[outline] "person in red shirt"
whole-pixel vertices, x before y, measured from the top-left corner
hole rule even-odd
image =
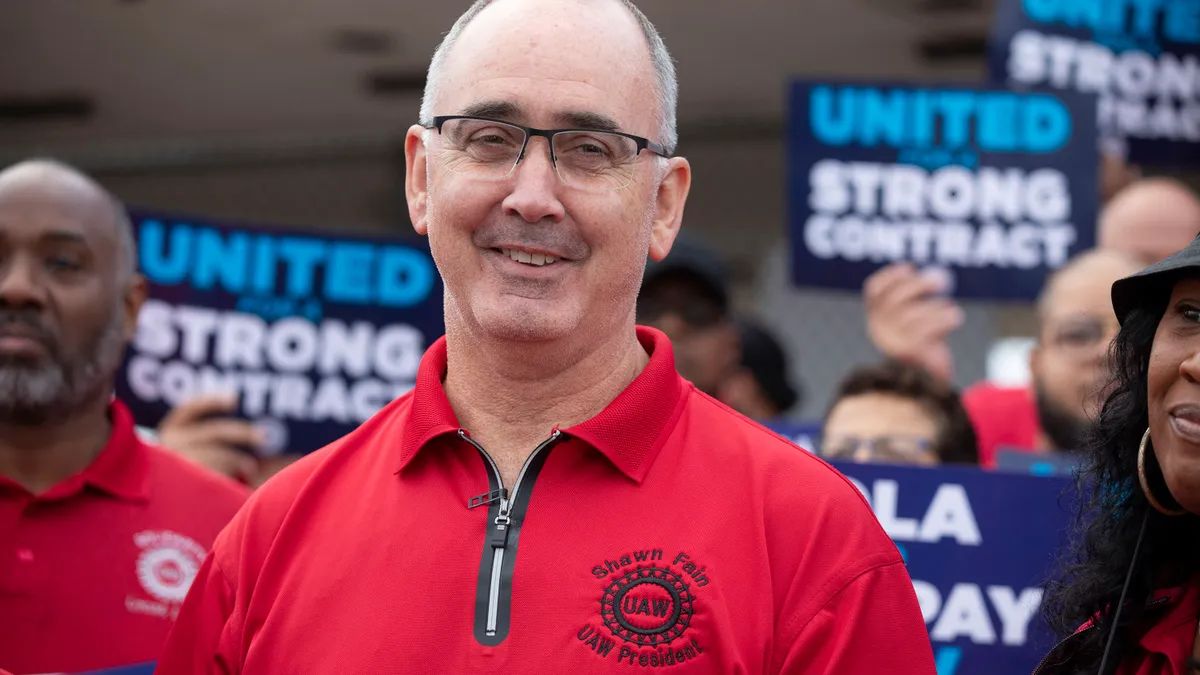
[[[445,285],[446,334],[422,358],[415,387],[346,437],[288,467],[261,487],[216,542],[185,604],[159,665],[158,675],[234,673],[450,673],[483,672],[638,673],[665,667],[681,673],[934,674],[933,656],[916,596],[901,557],[852,483],[818,459],[718,403],[679,376],[665,334],[635,325],[635,302],[647,257],[665,258],[680,226],[691,177],[688,161],[673,156],[675,83],[672,62],[655,29],[633,5],[623,1],[501,0],[476,3],[459,19],[433,57],[420,122],[406,134],[407,198],[415,230],[426,235]]]
[[[129,410],[111,395],[113,380],[147,289],[137,272],[131,227],[118,203],[87,177],[60,164],[34,160],[0,172],[0,666],[16,674],[87,671],[156,660],[174,618],[211,542],[247,497],[245,488],[138,440]]]

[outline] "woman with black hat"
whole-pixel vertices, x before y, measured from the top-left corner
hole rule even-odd
[[[1049,653],[1035,672],[1041,674],[1135,675],[1200,673],[1200,642],[1197,621],[1200,616],[1200,442],[1200,236],[1184,250],[1114,284],[1111,298],[1122,327],[1113,344],[1113,381],[1086,451],[1088,465],[1082,476],[1084,508],[1070,566],[1050,590],[1045,610],[1052,626],[1068,636]]]

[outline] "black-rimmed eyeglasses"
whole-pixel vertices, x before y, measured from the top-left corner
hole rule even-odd
[[[640,153],[644,148],[662,157],[671,156],[664,147],[645,138],[621,132],[580,129],[543,130],[485,118],[466,116],[437,116],[427,128],[437,130],[445,142],[445,164],[451,171],[490,180],[500,180],[510,175],[524,156],[531,136],[547,138],[552,163],[561,181],[569,186],[586,190],[612,190],[624,188],[632,182]]]

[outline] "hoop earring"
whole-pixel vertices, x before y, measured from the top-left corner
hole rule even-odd
[[[1148,479],[1145,471],[1145,456],[1150,437],[1149,427],[1144,434],[1139,445],[1137,460],[1137,469],[1139,484],[1150,505],[1159,512],[1167,516],[1179,516],[1187,514],[1188,510],[1180,508],[1179,510],[1168,509],[1162,505],[1154,495],[1150,487]]]

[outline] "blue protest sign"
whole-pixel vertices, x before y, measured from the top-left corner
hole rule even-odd
[[[1098,95],[1098,123],[1102,137],[1126,149],[1130,160],[1138,164],[1182,167],[1200,167],[1200,0],[1000,0],[989,46],[989,75],[993,82],[1034,89],[1080,92]]]
[[[266,430],[271,452],[308,452],[339,438],[413,386],[419,361],[426,347],[443,333],[441,281],[424,240],[353,237],[252,226],[233,225],[160,214],[134,212],[140,267],[150,284],[149,298],[140,313],[137,333],[117,382],[117,395],[129,405],[139,425],[155,426],[170,409],[200,394],[233,394],[239,398],[240,414]]]
[[[1059,477],[1050,478],[986,472],[967,468],[925,468],[839,463],[835,467],[852,480],[869,501],[882,526],[904,554],[929,632],[938,666],[938,675],[1005,675],[1031,672],[1055,642],[1040,616],[1044,584],[1067,533],[1070,479]]]
[[[1066,93],[1020,93],[973,87],[940,87],[904,84],[796,81],[791,88],[787,149],[791,263],[792,279],[796,285],[859,290],[868,274],[888,263],[906,261],[948,277],[954,296],[979,299],[1026,300],[1036,297],[1046,276],[1076,253],[1093,246],[1098,194],[1098,153],[1095,140],[1095,103],[1088,96]]]

